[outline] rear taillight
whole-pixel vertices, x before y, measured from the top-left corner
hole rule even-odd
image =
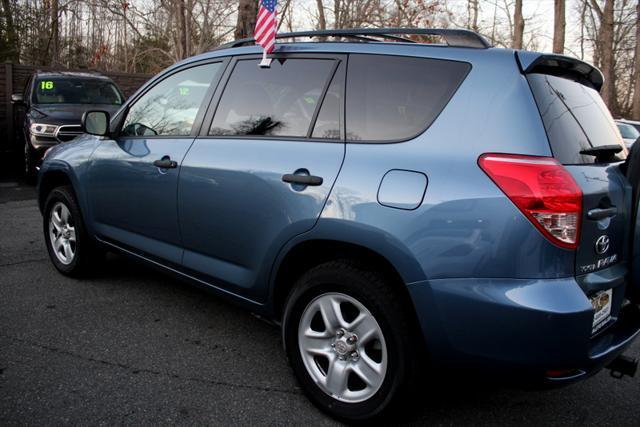
[[[503,154],[484,154],[479,159],[479,165],[483,170],[538,229],[553,243],[564,248],[576,249],[578,245],[582,210],[582,191],[568,171],[553,158]]]

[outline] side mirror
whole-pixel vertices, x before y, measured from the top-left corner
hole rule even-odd
[[[24,105],[25,104],[23,94],[12,94],[11,97],[11,103],[20,105]]]
[[[110,117],[108,112],[102,111],[88,111],[83,114],[81,122],[84,132],[92,135],[103,136],[107,136],[109,132],[109,127]]]

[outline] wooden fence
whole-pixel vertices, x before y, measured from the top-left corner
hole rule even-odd
[[[29,77],[37,70],[48,71],[67,71],[96,72],[111,78],[120,88],[127,97],[131,96],[135,91],[151,77],[152,75],[116,72],[103,72],[85,69],[79,70],[72,70],[59,68],[41,67],[17,64],[7,62],[3,64],[0,62],[0,152],[14,151],[23,149],[18,142],[16,145],[14,131],[14,107],[11,102],[11,95],[15,93],[22,93]]]

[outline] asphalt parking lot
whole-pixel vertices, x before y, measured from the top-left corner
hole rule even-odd
[[[118,256],[110,256],[92,280],[79,281],[60,276],[49,262],[41,235],[41,217],[36,204],[34,188],[12,182],[0,180],[0,388],[0,425],[81,424],[85,425],[122,424],[184,424],[329,425],[335,423],[315,409],[301,393],[286,362],[277,329],[219,299]],[[561,389],[541,391],[512,390],[491,384],[425,383],[421,406],[410,414],[399,414],[398,420],[405,424],[542,425],[640,425],[640,377],[615,380],[603,371],[589,380]],[[640,357],[640,342],[635,342],[628,354]]]

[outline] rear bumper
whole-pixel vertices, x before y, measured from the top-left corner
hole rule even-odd
[[[556,279],[445,279],[413,283],[408,286],[428,349],[435,362],[458,365],[485,373],[515,375],[520,379],[546,379],[548,371],[573,371],[577,374],[554,379],[555,382],[571,381],[598,371],[625,350],[640,332],[640,309],[631,303],[621,309],[625,291],[625,282],[620,283],[614,288],[612,321],[596,335],[592,336],[593,311],[590,301],[576,280],[572,278]]]

